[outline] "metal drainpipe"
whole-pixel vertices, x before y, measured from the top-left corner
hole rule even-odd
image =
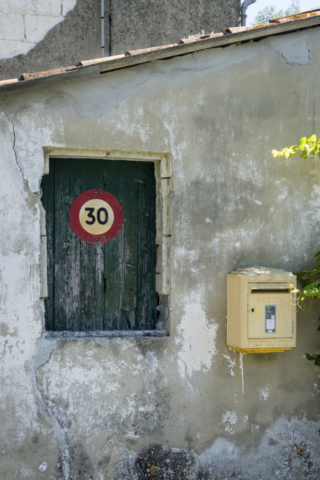
[[[247,12],[246,14],[247,10],[248,6],[249,6],[257,1],[258,0],[244,0],[242,4],[241,5],[241,26],[246,26]]]
[[[102,59],[105,55],[105,27],[104,23],[105,19],[104,20],[105,9],[104,0],[101,0],[101,57]]]

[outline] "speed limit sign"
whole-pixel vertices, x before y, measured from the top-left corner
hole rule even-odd
[[[69,214],[69,219],[71,227],[75,234],[87,243],[96,244],[102,244],[108,242],[116,236],[122,227],[123,219],[123,215],[122,208],[119,202],[111,193],[101,190],[91,189],[80,194],[72,203]]]

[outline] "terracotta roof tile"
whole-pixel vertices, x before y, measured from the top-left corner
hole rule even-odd
[[[41,78],[58,74],[65,73],[69,71],[77,69],[77,66],[70,66],[68,67],[63,67],[40,72],[30,73],[25,73],[21,75],[19,79],[20,81],[24,80],[28,80],[36,78]]]
[[[6,85],[19,82],[19,79],[17,78],[13,78],[15,79],[11,79],[0,81],[0,86]]]
[[[179,45],[177,44],[168,44],[168,45],[152,47],[143,49],[134,50],[126,51],[125,55],[128,56],[132,56],[150,52],[155,51],[156,51],[172,47],[175,47]]]
[[[122,55],[111,56],[100,58],[83,61],[81,61],[76,65],[83,67],[97,64],[102,63],[109,61],[118,60],[123,58],[127,55]]]
[[[238,27],[230,27],[225,30],[226,35],[227,34],[230,34],[242,32],[247,31],[252,29],[252,26],[242,26]]]
[[[206,39],[218,37],[224,35],[224,33],[217,33],[211,32],[210,34],[200,33],[202,34],[194,35],[190,35],[189,37],[185,38],[179,40],[178,44],[187,44],[192,43]]]
[[[276,18],[269,21],[269,23],[274,24],[284,23],[292,21],[299,20],[316,16],[320,15],[320,7],[316,9],[307,11],[288,16]]]

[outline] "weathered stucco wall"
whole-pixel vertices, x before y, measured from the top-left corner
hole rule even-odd
[[[288,167],[271,157],[271,148],[280,148],[319,130],[319,96],[320,32],[317,28],[226,48],[209,50],[169,60],[155,62],[87,79],[6,96],[1,99],[1,360],[2,383],[0,392],[1,452],[0,477],[9,480],[25,478],[64,479],[220,479],[257,480],[318,479],[320,474],[319,449],[319,371],[305,359],[305,353],[318,351],[317,310],[298,314],[298,348],[282,354],[238,355],[226,347],[226,274],[239,266],[260,265],[295,270],[312,265],[313,253],[319,249],[320,176],[319,160],[295,161]],[[40,299],[40,182],[44,169],[43,145],[167,152],[172,154],[172,286],[170,300],[170,336],[166,338],[112,338],[60,340],[43,339],[43,303]]]
[[[145,0],[130,2],[123,0],[110,0],[112,5],[111,28],[107,25],[105,46],[110,45],[112,55],[122,54],[128,50],[144,48],[175,43],[182,38],[199,33],[203,30],[207,33],[214,31],[220,32],[231,26],[239,25],[240,5],[240,0],[197,0],[162,0],[161,2]]]
[[[26,72],[36,72],[76,64],[80,61],[101,57],[101,28],[100,24],[101,10],[100,0],[19,0],[0,0],[0,80],[17,77]],[[181,38],[204,31],[223,31],[227,27],[239,25],[240,0],[200,0],[196,2],[189,0],[165,0],[161,2],[138,0],[131,2],[120,0],[105,0],[105,55],[123,53],[129,49],[145,48],[177,42]]]

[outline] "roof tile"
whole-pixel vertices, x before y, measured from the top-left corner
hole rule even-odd
[[[126,56],[132,56],[150,52],[155,51],[156,51],[172,47],[175,47],[179,45],[177,44],[168,44],[170,45],[159,46],[142,49],[126,51]]]
[[[282,17],[277,18],[269,20],[269,23],[274,24],[284,23],[292,21],[304,19],[320,15],[320,8],[319,8],[312,10],[303,12],[288,16]]]
[[[202,33],[197,35],[190,35],[189,37],[185,38],[179,40],[178,44],[187,44],[197,42],[199,41],[217,37],[225,35],[222,32],[218,33],[211,32],[210,34],[206,34]]]
[[[11,79],[0,81],[0,86],[2,86],[10,84],[19,82],[19,79],[17,78],[13,78],[15,79]]]
[[[63,67],[40,72],[30,73],[26,73],[22,74],[19,78],[19,81],[35,79],[36,78],[40,78],[48,76],[55,75],[68,72],[69,71],[74,70],[78,68],[77,66],[69,66],[67,67]]]
[[[81,61],[77,64],[78,68],[80,66],[82,67],[89,66],[110,61],[121,59],[125,57],[127,55],[125,55],[121,54],[123,55],[118,55],[105,57],[101,58],[94,59]]]

